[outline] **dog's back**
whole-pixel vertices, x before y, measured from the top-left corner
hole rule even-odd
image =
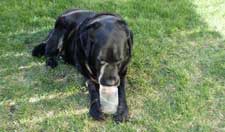
[[[55,24],[55,28],[66,28],[67,30],[71,30],[75,28],[79,27],[79,26],[83,21],[89,17],[90,17],[96,14],[95,12],[87,10],[75,9],[70,9],[72,10],[65,11],[63,14],[58,17]]]

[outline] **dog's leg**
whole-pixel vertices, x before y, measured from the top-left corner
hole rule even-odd
[[[63,39],[64,31],[62,31],[58,29],[54,28],[56,29],[54,29],[50,32],[48,37],[45,42],[46,42],[45,53],[45,57],[47,58],[46,62],[46,66],[51,66],[49,67],[54,68],[58,65],[57,58],[59,55],[59,45],[61,46],[63,42]]]
[[[100,101],[99,94],[97,88],[99,86],[95,86],[98,84],[96,84],[90,80],[87,80],[86,84],[88,88],[89,92],[90,100],[90,108],[89,113],[94,119],[99,120],[104,120],[104,116],[101,110]]]
[[[38,45],[33,48],[32,52],[32,56],[39,57],[44,56],[46,51],[47,40],[49,40],[53,31],[52,29],[48,34],[48,36]]]
[[[118,88],[119,99],[119,103],[116,114],[114,116],[115,121],[118,123],[118,122],[122,122],[128,120],[128,108],[126,100],[125,89],[125,78],[121,78],[120,86]]]

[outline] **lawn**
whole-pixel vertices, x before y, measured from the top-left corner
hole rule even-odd
[[[112,131],[131,132],[129,131],[176,132],[186,131],[195,132],[225,132],[225,0],[219,0],[104,0],[11,0],[0,0],[0,132],[17,131],[86,131]],[[55,18],[63,11],[70,8],[78,8],[94,10],[98,12],[103,11],[119,13],[128,23],[134,34],[134,40],[133,57],[129,69],[127,77],[127,98],[130,117],[128,122],[119,124],[115,123],[110,116],[106,120],[101,122],[95,121],[88,115],[88,110],[89,106],[87,90],[84,84],[84,80],[77,70],[71,66],[62,63],[55,69],[50,69],[45,67],[45,58],[38,59],[31,56],[31,51],[33,47],[42,41],[54,24]]]

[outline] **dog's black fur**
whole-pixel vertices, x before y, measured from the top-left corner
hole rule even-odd
[[[115,120],[118,122],[124,121],[128,119],[128,109],[126,101],[125,92],[125,78],[127,71],[127,67],[130,60],[133,42],[133,36],[126,23],[120,16],[112,14],[106,13],[96,13],[91,11],[85,10],[78,10],[76,9],[67,11],[57,18],[54,29],[51,31],[45,41],[44,41],[33,49],[32,55],[38,57],[43,56],[47,57],[46,65],[47,65],[53,68],[57,66],[57,58],[61,55],[65,62],[74,65],[84,76],[87,81],[87,84],[90,96],[90,109],[89,113],[94,119],[101,120],[105,118],[100,108],[99,91],[99,85],[112,86],[117,86],[119,95],[119,105],[116,113],[114,116]]]

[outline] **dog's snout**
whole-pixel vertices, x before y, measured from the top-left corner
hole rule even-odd
[[[118,80],[115,76],[114,78],[108,79],[101,79],[101,83],[100,81],[101,85],[108,86],[117,86],[119,83],[119,78]]]
[[[100,70],[100,74],[99,75],[98,80],[101,85],[108,86],[118,86],[120,83],[120,78],[118,72],[118,68],[114,65],[108,64],[106,64],[102,66]]]

